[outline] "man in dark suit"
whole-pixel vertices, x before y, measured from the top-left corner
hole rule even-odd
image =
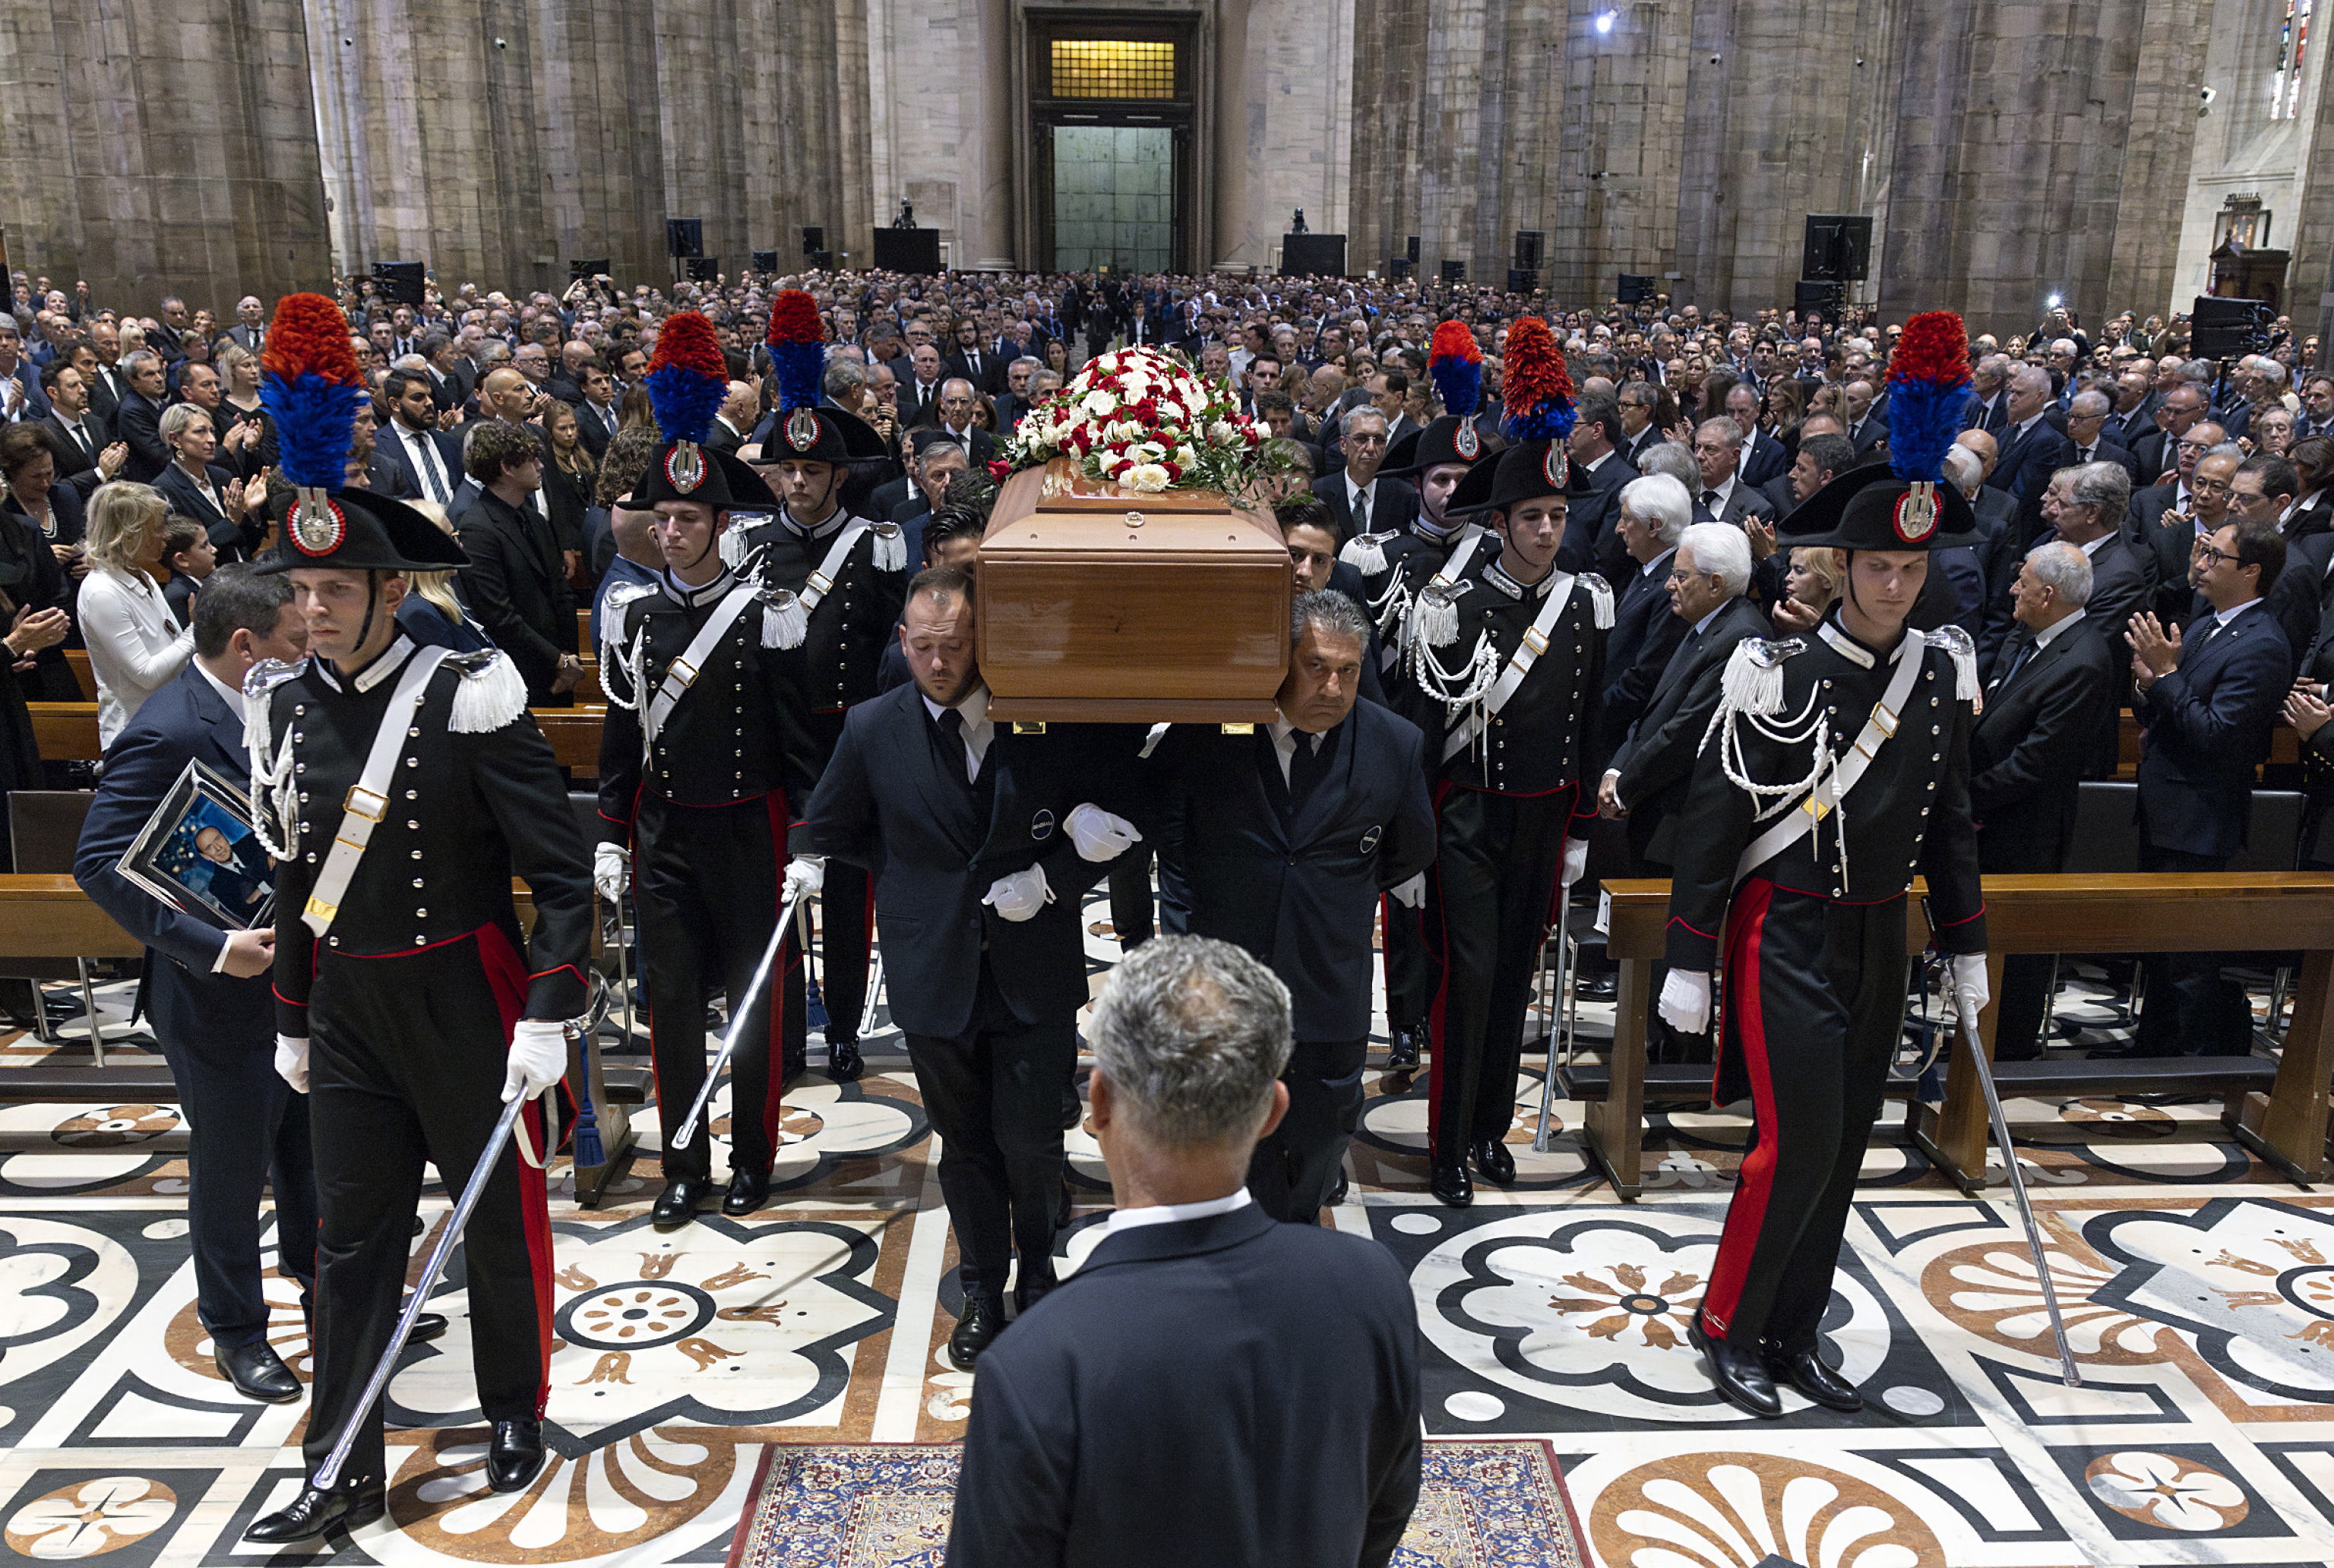
[[[2114,747],[2117,664],[2101,622],[2085,613],[2094,575],[2091,558],[2063,538],[2038,544],[2023,562],[2014,585],[2016,625],[1998,662],[1971,736],[1970,789],[1982,873],[2056,873],[2065,870],[2073,835],[2079,786],[2099,753],[2101,738]],[[1996,1059],[2028,1060],[2036,1057],[2053,961],[2049,955],[2019,954],[2006,958],[1997,1013]]]
[[[1695,499],[1694,522],[1719,521],[1742,526],[1747,519],[1771,521],[1773,505],[1754,486],[1741,478],[1741,455],[1743,438],[1739,424],[1730,418],[1707,419],[1696,428],[1693,448],[1701,470],[1702,486]]]
[[[66,359],[58,358],[41,372],[43,389],[51,399],[51,412],[39,425],[54,456],[57,478],[72,486],[83,499],[121,469],[128,456],[126,446],[117,451],[89,409],[87,386],[80,371]]]
[[[1972,370],[1971,398],[1963,417],[1963,428],[1999,435],[2008,425],[2007,405],[2009,361],[2000,353],[1982,356]]]
[[[1692,516],[1692,498],[1682,483],[1664,474],[1635,478],[1620,491],[1617,534],[1625,554],[1621,572],[1606,574],[1615,591],[1614,624],[1608,632],[1604,672],[1608,680],[1602,697],[1597,757],[1611,757],[1645,708],[1688,625],[1673,613],[1669,579],[1673,554]]]
[[[2167,625],[2185,625],[2196,609],[2189,570],[2197,544],[2228,520],[2231,482],[2243,457],[2241,450],[2219,440],[2220,426],[2202,421],[2180,439],[2178,483],[2160,485],[2140,492],[2128,509],[2126,536],[2156,563],[2155,608],[2158,619]]]
[[[2273,524],[2226,523],[2201,543],[2193,574],[2210,611],[2183,630],[2164,629],[2152,615],[2140,615],[2129,631],[2136,713],[2147,738],[2137,778],[2141,871],[2221,871],[2246,841],[2254,769],[2268,755],[2271,730],[2293,678],[2296,657],[2262,602],[2285,565],[2285,542]],[[2251,1015],[2242,990],[2223,978],[2217,954],[2165,953],[2149,956],[2147,996],[2131,1055],[2242,1054],[2250,1048]]]
[[[899,378],[897,388],[897,411],[902,427],[911,428],[929,421],[939,400],[945,370],[939,350],[927,341],[913,348],[909,356],[909,373]]]
[[[1339,537],[1349,541],[1363,534],[1404,531],[1418,515],[1417,492],[1406,480],[1378,475],[1387,451],[1385,416],[1374,407],[1366,404],[1350,410],[1345,418],[1343,441],[1346,463],[1342,470],[1313,481],[1312,492],[1328,506],[1338,525]]]
[[[1583,471],[1595,493],[1577,505],[1567,521],[1567,537],[1594,540],[1596,570],[1616,582],[1628,568],[1629,557],[1617,534],[1620,491],[1637,476],[1636,471],[1618,448],[1625,437],[1617,402],[1609,397],[1593,396],[1581,400],[1567,445],[1569,460]]]
[[[1314,1225],[1330,1196],[1361,1109],[1379,895],[1418,879],[1435,856],[1435,822],[1427,794],[1423,739],[1415,725],[1355,696],[1369,651],[1373,626],[1357,601],[1332,591],[1300,594],[1293,606],[1290,669],[1277,697],[1280,717],[1249,736],[1222,736],[1213,725],[1172,727],[1152,761],[1160,778],[1153,837],[1164,861],[1180,868],[1190,892],[1189,932],[1236,942],[1272,967],[1292,996],[1296,1047],[1285,1073],[1289,1114],[1258,1144],[1247,1185],[1273,1219]]]
[[[2077,465],[2096,461],[2114,461],[2127,469],[2136,488],[2144,482],[2136,457],[2106,433],[2110,420],[2111,406],[2105,393],[2093,390],[2077,393],[2068,407],[2066,434],[2074,453],[2070,463]]]
[[[121,476],[136,483],[152,484],[170,465],[173,455],[159,431],[165,392],[165,372],[160,357],[149,350],[138,350],[124,357],[121,374],[128,387],[117,410],[115,434],[130,449]]]
[[[1747,384],[1739,384],[1726,394],[1725,415],[1737,429],[1738,440],[1735,454],[1735,475],[1740,486],[1754,491],[1788,469],[1789,460],[1778,438],[1759,428],[1760,394]]]
[[[574,405],[580,439],[596,463],[603,458],[620,425],[612,376],[595,360],[586,361],[579,370],[581,398]]]
[[[578,658],[574,606],[558,542],[532,500],[542,481],[543,450],[525,427],[484,420],[470,438],[466,459],[470,478],[480,487],[475,499],[453,521],[469,563],[459,572],[463,597],[488,637],[505,652],[526,682],[529,707],[566,706],[584,669]]]
[[[983,466],[1003,456],[1001,447],[994,436],[974,421],[975,397],[970,381],[952,375],[941,383],[939,397],[929,408],[920,428],[935,430],[964,450],[969,462]]]
[[[1888,428],[1885,409],[1875,406],[1876,390],[1869,380],[1858,379],[1848,382],[1844,390],[1847,417],[1844,435],[1853,443],[1857,459],[1865,459],[1886,445]]]
[[[196,613],[195,655],[177,678],[149,697],[113,746],[77,846],[75,878],[94,900],[146,947],[141,1001],[169,1067],[189,1129],[189,1217],[199,1319],[213,1342],[217,1370],[245,1397],[276,1403],[300,1400],[303,1386],[267,1342],[271,1311],[263,1294],[262,1199],[273,1185],[279,1273],[296,1284],[304,1312],[314,1284],[317,1202],[305,1095],[294,1095],[275,1068],[275,1011],[267,978],[275,959],[273,926],[231,930],[167,903],[125,880],[116,866],[193,760],[236,783],[247,778],[250,765],[244,741],[242,677],[262,658],[298,661],[308,639],[287,580],[230,565],[206,580]]]
[[[1381,1568],[1392,1559],[1417,1499],[1422,1450],[1417,1315],[1405,1277],[1384,1250],[1332,1230],[1272,1223],[1242,1186],[1254,1142],[1276,1126],[1287,1097],[1277,1079],[1290,1054],[1289,996],[1269,970],[1236,947],[1199,938],[1164,937],[1141,946],[1114,970],[1095,1008],[1092,1118],[1113,1181],[1117,1210],[1078,1272],[982,1362],[983,1391],[969,1423],[946,1561],[954,1568],[1044,1563],[1082,1568],[1244,1563],[1287,1568]]]
[[[1008,358],[982,342],[978,320],[970,315],[959,318],[955,327],[955,347],[945,362],[947,375],[966,379],[980,395],[994,397],[1008,390]]]
[[[2041,495],[2052,475],[2070,465],[2071,446],[2066,436],[2050,424],[2047,417],[2053,391],[2048,371],[2030,367],[2012,377],[2008,396],[2008,423],[1998,436],[2001,451],[1988,484],[2011,496],[2019,506],[2019,541],[2021,547],[2038,537],[2044,526],[2040,510]]]
[[[390,428],[376,435],[376,454],[400,475],[403,495],[432,501],[450,511],[465,475],[458,441],[436,427],[437,409],[427,378],[408,371],[391,371],[384,383],[384,395],[390,409]]]
[[[2147,607],[2156,589],[2156,563],[2125,539],[2116,521],[2125,513],[2128,475],[2117,464],[2099,463],[2059,470],[2046,486],[2040,506],[2051,537],[2078,547],[2088,557],[2092,572],[2084,601],[2088,616],[2106,636],[2120,635],[2133,613]],[[2017,620],[2014,592],[1991,603],[1980,638],[1980,668],[1989,678],[2001,671],[2004,650]]]
[[[2175,467],[2178,443],[2200,422],[2209,421],[2211,406],[2203,389],[2183,382],[2164,394],[2155,414],[2156,428],[2140,438],[2130,448],[2140,465],[2143,481],[2152,482]]]
[[[41,388],[39,365],[24,353],[23,339],[15,317],[0,311],[0,423],[36,422],[47,417],[50,408]]]
[[[1025,1313],[1055,1284],[1052,1252],[1061,1192],[1063,1111],[1076,1063],[1076,1013],[1088,998],[1079,902],[1136,836],[1132,825],[1096,802],[1115,800],[1117,774],[1133,763],[1103,753],[1118,736],[1056,726],[1046,735],[1019,735],[991,720],[973,646],[973,580],[959,571],[939,567],[911,581],[901,633],[913,680],[848,710],[841,739],[809,804],[806,848],[870,870],[894,1022],[902,1029],[925,1110],[943,1142],[940,1178],[960,1248],[965,1305],[948,1347],[955,1364],[969,1371],[1005,1327],[1005,1287],[1018,1252],[1015,1303]]]

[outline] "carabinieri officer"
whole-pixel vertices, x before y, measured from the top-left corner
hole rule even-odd
[[[1936,551],[1977,542],[1973,512],[1941,470],[1968,391],[1966,341],[1957,316],[1916,314],[1900,340],[1890,403],[1890,459],[1838,476],[1782,523],[1780,544],[1846,551],[1842,595],[1808,638],[1738,643],[1722,678],[1722,701],[1679,820],[1661,1016],[1690,1034],[1706,1026],[1722,929],[1725,986],[1716,1100],[1752,1099],[1755,1125],[1704,1298],[1690,1328],[1725,1399],[1755,1416],[1779,1416],[1779,1378],[1830,1409],[1857,1410],[1861,1396],[1822,1359],[1819,1339],[1850,1202],[1906,1008],[1904,898],[1916,874],[1927,879],[1930,925],[1967,1009],[1985,1005],[1983,902],[1967,788],[1971,700],[1977,696],[1973,649],[1955,627],[1925,634],[1907,625]]]
[[[557,1083],[569,1058],[564,1022],[584,1012],[593,903],[586,851],[547,740],[526,715],[525,686],[506,656],[416,648],[394,623],[410,572],[459,568],[463,551],[418,511],[363,490],[340,490],[349,409],[327,389],[361,386],[340,312],[319,295],[287,298],[269,336],[267,400],[285,435],[283,468],[298,493],[283,537],[256,570],[287,573],[308,627],[310,657],[298,666],[256,666],[245,684],[256,825],[281,865],[275,964],[279,1072],[309,1096],[320,1206],[315,1374],[304,1452],[317,1466],[352,1418],[360,1435],[335,1487],[305,1486],[288,1507],[255,1523],[246,1538],[267,1544],[303,1540],[378,1518],[385,1505],[382,1411],[353,1409],[397,1320],[425,1160],[435,1164],[450,1191],[466,1185],[506,1102]],[[543,1116],[530,1107],[515,1147],[504,1150],[464,1236],[474,1374],[490,1435],[486,1479],[495,1492],[523,1491],[539,1471],[553,1323]],[[530,886],[538,918],[532,941],[518,927],[512,897],[514,873]]]

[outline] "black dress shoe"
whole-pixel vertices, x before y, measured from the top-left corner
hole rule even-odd
[[[1471,1152],[1476,1173],[1495,1185],[1506,1187],[1513,1184],[1516,1173],[1512,1154],[1502,1140],[1480,1140],[1472,1146]]]
[[[972,1371],[979,1357],[1007,1326],[1002,1294],[976,1294],[967,1296],[964,1310],[948,1342],[948,1357],[960,1371]]]
[[[1025,1259],[1013,1291],[1015,1315],[1019,1316],[1054,1289],[1058,1283],[1052,1258],[1047,1257],[1033,1269]]]
[[[1735,1347],[1727,1342],[1712,1340],[1704,1332],[1697,1311],[1688,1321],[1690,1340],[1706,1357],[1719,1392],[1731,1403],[1749,1413],[1763,1419],[1779,1418],[1783,1412],[1781,1404],[1760,1357],[1753,1351]]]
[[[441,1337],[447,1331],[448,1322],[443,1314],[425,1312],[417,1316],[413,1329],[409,1337],[409,1343],[427,1342]]]
[[[1857,1390],[1824,1361],[1817,1346],[1788,1352],[1762,1345],[1762,1361],[1772,1381],[1787,1382],[1819,1406],[1845,1413],[1861,1410],[1865,1405]]]
[[[1615,1000],[1617,996],[1617,976],[1610,972],[1577,979],[1575,984],[1575,995],[1579,1000],[1602,1002]]]
[[[215,1347],[214,1362],[220,1373],[245,1397],[263,1402],[285,1403],[300,1400],[303,1390],[300,1381],[265,1340],[248,1344],[231,1347]]]
[[[690,1223],[695,1218],[700,1205],[710,1190],[710,1181],[704,1178],[681,1178],[671,1180],[656,1201],[651,1213],[652,1225],[659,1227],[669,1228]]]
[[[1423,1030],[1414,1025],[1392,1030],[1388,1051],[1387,1071],[1413,1070],[1420,1064]]]
[[[1341,1168],[1326,1198],[1326,1206],[1334,1207],[1343,1204],[1348,1196],[1349,1183],[1347,1173]]]
[[[534,1481],[543,1467],[545,1456],[539,1420],[504,1420],[495,1424],[487,1453],[487,1470],[489,1490],[496,1493],[511,1493],[523,1491]]]
[[[769,1177],[767,1171],[741,1170],[733,1171],[721,1207],[722,1214],[732,1217],[744,1217],[753,1213],[765,1204],[769,1192]]]
[[[856,1041],[849,1039],[829,1041],[828,1076],[836,1082],[857,1082],[864,1073],[864,1063]]]
[[[345,1483],[328,1491],[306,1485],[288,1507],[254,1521],[242,1538],[252,1543],[275,1544],[314,1539],[335,1528],[348,1532],[381,1518],[385,1511],[384,1484],[376,1479],[359,1483]]]
[[[1471,1205],[1472,1185],[1463,1162],[1454,1160],[1448,1163],[1435,1163],[1431,1169],[1430,1186],[1433,1197],[1447,1207],[1464,1207]]]

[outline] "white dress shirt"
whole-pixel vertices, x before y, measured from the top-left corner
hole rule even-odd
[[[1223,1198],[1181,1205],[1155,1205],[1114,1211],[1096,1233],[1097,1245],[1113,1234],[1148,1226],[1175,1223],[1235,1212],[1254,1201],[1244,1185]]]
[[[1285,785],[1293,783],[1292,771],[1297,736],[1301,732],[1309,739],[1311,751],[1317,755],[1323,736],[1319,734],[1297,731],[1290,721],[1277,711],[1276,719],[1268,726]]]
[[[430,433],[413,429],[399,421],[392,421],[421,485],[424,496],[443,505],[449,504],[452,498],[454,483]],[[444,487],[442,493],[433,493],[433,482]]]

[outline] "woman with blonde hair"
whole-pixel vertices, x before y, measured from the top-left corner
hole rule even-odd
[[[119,481],[99,487],[87,505],[85,547],[92,565],[79,596],[80,619],[98,689],[101,746],[109,746],[149,695],[178,675],[193,651],[192,629],[179,627],[171,616],[161,590],[165,522],[170,507],[159,491],[142,484]]]
[[[1808,633],[1820,621],[1825,611],[1839,594],[1846,570],[1844,553],[1833,548],[1802,546],[1790,549],[1784,596],[1776,602],[1770,616],[1779,635],[1788,637]]]
[[[461,653],[477,651],[495,647],[458,596],[455,571],[408,572],[410,591],[394,614],[400,629],[418,646],[442,646]],[[424,516],[451,538],[457,533],[442,507],[433,502],[416,499],[401,503]]]
[[[230,341],[220,345],[214,362],[222,384],[221,400],[212,416],[219,443],[219,455],[247,481],[278,462],[278,448],[274,422],[262,404],[259,392],[261,367],[258,356]]]

